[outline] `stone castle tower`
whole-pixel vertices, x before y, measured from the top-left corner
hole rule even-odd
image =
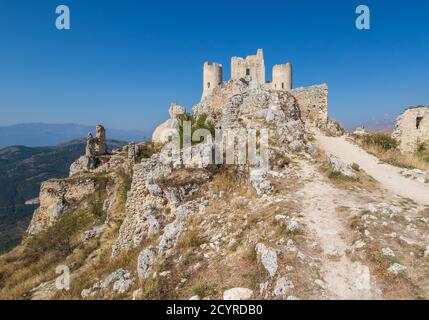
[[[211,94],[212,90],[218,86],[223,82],[222,69],[222,64],[205,62],[204,64],[203,75],[203,98],[206,96]]]
[[[250,77],[254,81],[255,81],[259,84],[265,84],[265,67],[263,53],[263,49],[258,49],[256,55],[251,55],[246,57],[245,59],[240,57],[232,57],[231,62],[231,80],[237,80],[243,78]]]
[[[262,49],[258,49],[256,55],[250,55],[245,58],[239,57],[231,57],[231,80],[247,79],[254,82],[258,85],[263,86],[267,89],[274,90],[283,90],[288,91],[292,90],[292,67],[291,63],[274,65],[272,71],[272,83],[266,83],[265,76],[265,67],[263,51]],[[203,70],[203,90],[202,99],[203,99],[211,94],[215,88],[221,85],[223,81],[222,72],[222,64],[205,62]]]
[[[273,77],[272,85],[272,89],[277,90],[285,90],[290,91],[292,88],[292,65],[289,63],[285,64],[273,65],[272,75]]]

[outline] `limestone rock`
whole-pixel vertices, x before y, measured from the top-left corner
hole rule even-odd
[[[289,232],[296,232],[300,229],[300,225],[297,221],[293,220],[290,220],[288,223],[287,228]]]
[[[398,275],[401,272],[405,271],[408,268],[398,263],[394,263],[388,268],[388,272],[394,274],[394,275]]]
[[[252,185],[256,190],[256,191],[259,195],[264,194],[266,194],[270,192],[272,188],[271,182],[267,179],[267,170],[258,168],[254,169],[252,169],[254,168],[250,169],[250,181]]]
[[[278,268],[277,259],[277,252],[267,247],[264,244],[260,243],[256,245],[256,251],[261,260],[262,264],[272,278],[276,273]]]
[[[149,270],[155,261],[157,253],[155,249],[153,248],[146,248],[140,253],[138,258],[137,273],[140,279],[147,279],[149,276]]]
[[[395,257],[395,255],[392,249],[388,248],[382,248],[382,252],[384,256],[393,257]]]
[[[110,274],[103,280],[96,282],[91,288],[83,289],[81,293],[81,298],[85,299],[96,296],[102,294],[109,294],[110,292],[109,290],[114,293],[123,294],[129,291],[133,284],[134,284],[135,280],[132,274],[124,269],[120,268]]]
[[[91,158],[87,156],[83,155],[85,156],[82,156],[71,164],[69,171],[69,176],[72,176],[78,173],[87,172],[95,168],[97,163],[96,158]]]
[[[347,177],[352,178],[356,178],[356,175],[350,165],[347,164],[337,157],[331,154],[326,154],[326,159],[330,165],[333,171],[341,174]]]
[[[298,140],[293,140],[289,145],[290,149],[295,152],[299,152],[303,150],[305,146],[303,142],[304,141]]]
[[[114,282],[113,287],[113,291],[118,292],[116,293],[122,294],[128,292],[134,283],[134,280],[129,273],[127,273],[121,278]]]
[[[54,223],[60,215],[67,214],[70,208],[74,205],[85,201],[86,197],[96,191],[98,187],[94,177],[89,178],[69,179],[56,180],[54,179],[46,181],[42,183],[39,196],[40,204],[39,208],[36,209],[27,231],[30,236],[35,235]]]
[[[245,288],[231,288],[233,289],[226,290],[223,294],[223,300],[247,300],[251,299],[253,295],[253,291],[251,289]]]
[[[312,157],[316,157],[318,153],[318,150],[315,144],[311,143],[308,143],[307,147],[307,151]]]
[[[89,229],[90,230],[85,231],[82,237],[82,240],[85,242],[90,240],[94,238],[99,238],[106,228],[106,226],[104,225],[99,225],[101,226],[96,226]]]
[[[275,285],[274,292],[273,291],[274,296],[279,297],[287,295],[288,291],[294,287],[293,283],[285,277],[282,277],[278,279]]]
[[[171,223],[166,226],[164,230],[164,234],[162,235],[157,249],[161,252],[166,250],[170,248],[173,244],[180,234],[183,228],[188,215],[187,207],[184,205],[176,208],[176,219]]]

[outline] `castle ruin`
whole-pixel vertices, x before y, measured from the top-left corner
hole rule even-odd
[[[93,133],[89,133],[87,137],[87,143],[86,147],[85,154],[88,157],[92,157],[101,156],[107,154],[107,148],[105,140],[106,140],[105,128],[101,125],[97,125],[96,128],[96,137],[94,138],[92,134]]]
[[[226,108],[232,97],[247,93],[255,95],[264,93],[273,97],[286,96],[293,98],[299,108],[301,120],[310,126],[317,127],[340,135],[343,131],[340,125],[328,118],[328,87],[326,83],[303,87],[293,88],[292,63],[274,65],[272,69],[272,82],[266,82],[264,55],[262,49],[258,49],[256,55],[250,55],[245,58],[231,57],[231,80],[223,81],[223,65],[216,62],[204,62],[203,69],[203,91],[201,101],[192,107],[192,111],[195,116],[204,113],[213,115],[222,113],[222,109],[226,113],[230,112]],[[170,109],[170,118],[155,129],[152,136],[152,141],[159,143],[165,143],[173,133],[177,132],[180,120],[176,116],[185,112],[185,108],[174,103]],[[172,111],[174,108],[181,112]]]
[[[420,106],[415,108],[410,108],[406,110],[398,117],[395,130],[392,135],[393,138],[397,139],[400,143],[399,147],[402,152],[415,152],[419,143],[429,142],[429,106]]]
[[[292,66],[290,63],[274,65],[272,71],[272,83],[267,83],[265,79],[265,65],[263,51],[262,49],[258,49],[256,55],[250,55],[245,58],[239,57],[231,57],[231,80],[245,79],[251,81],[256,84],[265,88],[263,89],[280,90],[284,90],[288,91],[292,90]],[[222,64],[205,62],[203,69],[203,90],[202,99],[210,95],[216,87],[220,86],[223,82],[222,74],[223,76]]]
[[[85,155],[81,156],[81,157],[71,164],[69,172],[71,176],[77,173],[86,172],[96,169],[100,162],[99,156],[100,157],[108,154],[106,142],[106,132],[105,128],[101,125],[96,125],[96,136],[94,137],[92,133],[88,133],[87,138],[85,151]]]

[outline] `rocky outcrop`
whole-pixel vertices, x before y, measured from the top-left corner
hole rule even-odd
[[[134,166],[131,188],[127,195],[126,208],[126,216],[120,228],[118,237],[112,249],[112,255],[117,256],[121,250],[127,251],[138,246],[146,239],[148,239],[164,230],[164,234],[160,242],[160,251],[164,250],[168,247],[170,242],[177,234],[186,216],[186,207],[183,205],[198,192],[200,187],[208,181],[211,173],[206,170],[188,170],[184,168],[173,169],[171,165],[163,163],[160,159],[158,153],[150,159],[143,160],[141,163]]]
[[[357,177],[350,165],[343,162],[342,160],[335,156],[331,154],[327,154],[326,157],[327,162],[328,162],[332,169],[332,171],[353,179]]]
[[[96,191],[97,187],[97,183],[94,178],[83,178],[79,179],[50,180],[42,183],[39,197],[40,205],[36,210],[27,231],[28,235],[35,235],[54,222],[60,215],[65,214],[82,203],[83,200]]]
[[[170,216],[170,209],[165,206],[165,199],[162,192],[156,182],[170,174],[172,169],[168,166],[163,164],[155,157],[134,166],[131,188],[127,196],[126,207],[126,217],[122,224],[119,232],[119,236],[113,248],[112,255],[115,256],[122,250],[128,250],[141,244],[144,239],[153,235],[159,231],[160,227],[164,225]]]
[[[86,289],[82,290],[81,295],[82,299],[95,298],[101,295],[123,294],[129,291],[134,283],[135,279],[131,273],[121,268],[120,268],[107,276],[104,280],[96,282],[91,288]]]

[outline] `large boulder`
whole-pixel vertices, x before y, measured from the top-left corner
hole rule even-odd
[[[343,162],[342,160],[335,156],[331,154],[327,154],[326,157],[327,162],[328,162],[331,167],[333,172],[339,173],[347,177],[354,179],[356,178],[356,175],[350,165]]]
[[[247,300],[251,299],[253,295],[253,291],[251,289],[245,288],[231,288],[233,289],[226,290],[223,295],[223,299],[226,300]]]
[[[277,254],[275,250],[269,248],[260,242],[256,247],[256,251],[259,257],[262,264],[271,277],[272,277],[276,274],[278,267],[277,258]]]

